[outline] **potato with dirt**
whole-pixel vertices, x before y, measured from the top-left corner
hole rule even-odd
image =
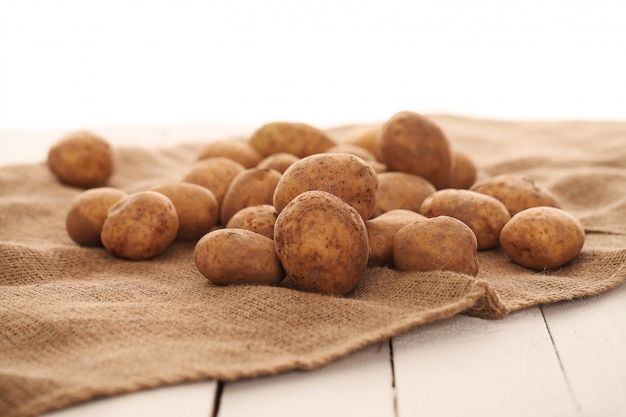
[[[251,206],[242,209],[233,215],[225,226],[227,228],[237,228],[249,230],[258,233],[271,239],[274,239],[274,227],[277,215],[278,215],[275,208],[272,204],[263,204],[259,205]]]
[[[220,218],[221,224],[226,225],[231,218],[240,210],[247,207],[264,204],[272,204],[274,192],[281,177],[279,172],[272,169],[254,168],[250,168],[239,173],[233,178],[228,187],[224,196],[221,207]]]
[[[202,186],[210,190],[217,199],[220,210],[226,192],[231,182],[237,174],[245,170],[244,166],[237,162],[229,158],[223,157],[211,157],[194,163],[181,179],[184,182],[188,182]]]
[[[250,144],[247,139],[233,138],[231,139],[218,140],[206,143],[201,149],[197,159],[202,160],[214,157],[225,157],[233,160],[239,163],[245,168],[251,168],[257,165],[264,157],[254,148]]]
[[[323,152],[337,143],[322,130],[305,123],[276,121],[264,124],[255,131],[248,140],[251,146],[257,150],[264,157],[277,153],[283,152],[292,154],[300,158]]]
[[[435,187],[428,181],[422,177],[417,175],[400,172],[387,172],[378,174],[378,186],[376,200],[376,206],[373,217],[375,217],[394,209],[403,209],[418,212],[424,199],[436,191]]]
[[[391,266],[394,264],[393,257],[393,239],[396,233],[403,227],[410,223],[420,220],[426,219],[426,217],[414,211],[402,209],[394,209],[384,213],[365,222],[370,246],[370,255],[368,263],[369,266]]]

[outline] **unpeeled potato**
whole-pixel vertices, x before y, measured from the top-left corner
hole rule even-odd
[[[232,179],[224,196],[222,204],[220,217],[221,223],[225,225],[238,211],[246,207],[264,204],[272,204],[274,192],[281,177],[280,173],[272,169],[254,168],[250,168],[239,173]]]
[[[286,169],[299,159],[301,159],[296,156],[285,152],[281,152],[269,155],[261,160],[257,165],[257,168],[270,169],[274,169],[282,174]]]
[[[253,133],[249,139],[249,144],[265,157],[269,155],[281,152],[292,154],[300,158],[323,152],[337,143],[326,134],[313,126],[304,123],[275,121],[270,122],[260,127]]]
[[[375,217],[394,209],[404,209],[419,212],[421,205],[425,198],[432,194],[436,191],[435,187],[428,181],[422,177],[417,175],[400,172],[387,172],[378,174],[378,185],[376,199],[376,206],[373,217]]]
[[[225,157],[233,160],[239,163],[245,168],[251,168],[257,165],[264,157],[245,139],[239,139],[233,138],[206,143],[200,151],[197,159],[200,160],[207,159],[213,157]]]
[[[241,164],[229,158],[223,157],[211,157],[213,158],[204,159],[195,163],[192,166],[183,177],[181,181],[200,185],[210,190],[215,196],[218,202],[220,209],[226,192],[231,182],[236,175],[245,170]]]
[[[225,226],[227,228],[237,228],[249,230],[258,233],[271,239],[274,239],[274,227],[277,215],[275,207],[271,204],[262,204],[243,208],[233,215]]]
[[[393,242],[394,236],[401,228],[410,223],[420,220],[426,219],[426,217],[414,211],[402,209],[394,209],[384,213],[365,222],[370,246],[370,255],[368,265],[373,266],[391,266],[394,264],[393,257]]]

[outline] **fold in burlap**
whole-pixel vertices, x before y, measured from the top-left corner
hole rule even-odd
[[[574,261],[556,270],[539,273],[512,264],[499,249],[479,253],[480,274],[475,278],[449,272],[403,273],[385,268],[370,268],[349,297],[330,297],[282,288],[245,286],[219,287],[209,285],[193,264],[193,243],[176,243],[158,259],[133,263],[112,257],[101,248],[80,248],[65,233],[64,221],[71,199],[81,191],[58,183],[43,164],[1,167],[0,173],[0,416],[30,416],[99,396],[206,378],[231,380],[318,367],[376,341],[383,340],[415,326],[463,313],[493,319],[529,306],[598,294],[619,285],[626,277],[626,123],[592,122],[514,122],[477,120],[446,116],[432,116],[448,135],[454,147],[471,154],[484,175],[511,172],[527,173],[552,190],[566,209],[580,218],[588,232],[584,250]],[[130,191],[141,190],[164,180],[179,180],[196,156],[201,143],[156,150],[118,148],[118,166],[110,185]],[[350,127],[330,131],[336,136],[350,132]]]

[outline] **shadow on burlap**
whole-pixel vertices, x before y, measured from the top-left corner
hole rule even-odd
[[[58,183],[43,164],[7,166],[0,170],[0,416],[31,416],[93,398],[179,382],[211,378],[225,380],[255,377],[299,369],[314,369],[358,349],[423,324],[462,314],[494,319],[526,307],[599,294],[619,285],[626,277],[626,123],[592,122],[519,122],[478,120],[433,114],[456,148],[469,153],[485,175],[507,172],[527,173],[552,190],[560,199],[564,208],[582,220],[588,236],[581,256],[557,270],[536,272],[512,264],[499,249],[479,253],[480,273],[476,278],[448,272],[403,273],[387,268],[369,268],[356,289],[346,297],[330,297],[277,287],[218,287],[209,285],[193,264],[193,243],[176,243],[163,255],[151,261],[131,262],[113,258],[101,248],[79,248],[69,239],[63,226],[71,199],[81,191]],[[118,167],[110,185],[136,192],[163,181],[180,179],[198,153],[200,143],[155,150],[127,148],[117,149]],[[337,137],[353,129],[348,127],[330,131]]]

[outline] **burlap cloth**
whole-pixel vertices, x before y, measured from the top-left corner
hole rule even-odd
[[[140,263],[113,258],[101,248],[80,248],[66,234],[63,221],[71,200],[80,190],[58,184],[43,163],[1,167],[0,171],[0,415],[7,417],[35,415],[99,396],[122,393],[161,385],[208,378],[231,380],[316,368],[376,341],[383,340],[415,326],[463,313],[486,318],[498,318],[525,307],[599,294],[620,284],[626,277],[626,122],[518,122],[479,120],[433,114],[455,147],[471,155],[485,175],[507,172],[527,173],[553,191],[566,209],[580,218],[588,234],[583,252],[573,262],[554,271],[539,273],[511,264],[499,249],[479,253],[480,273],[476,278],[447,272],[404,273],[382,268],[369,269],[355,291],[345,298],[308,294],[284,288],[243,286],[223,287],[210,286],[193,264],[193,243],[176,243],[160,258]],[[118,148],[118,168],[110,184],[132,192],[166,179],[179,180],[195,158],[201,144],[197,143],[164,149]],[[350,131],[350,127],[330,131],[336,136]]]

